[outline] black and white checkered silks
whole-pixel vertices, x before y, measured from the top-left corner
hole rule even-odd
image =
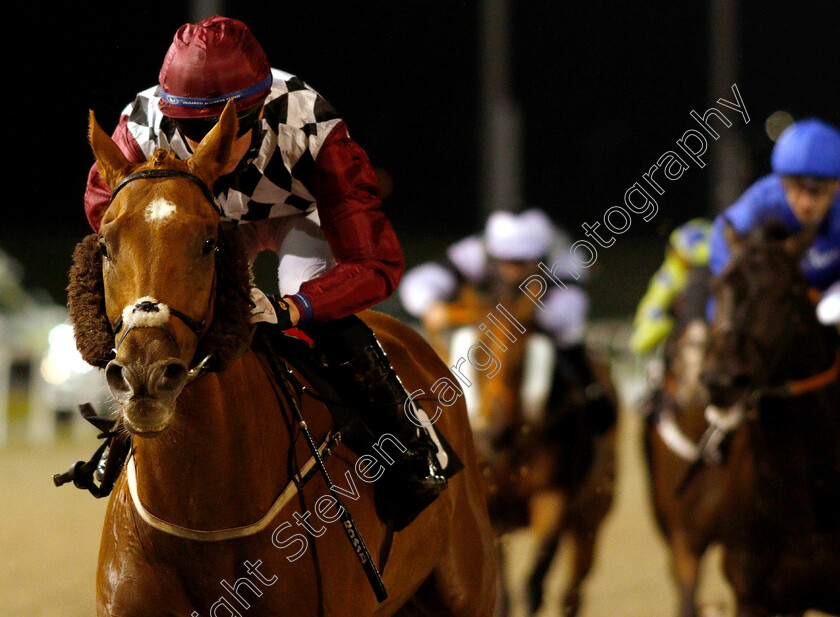
[[[224,214],[223,220],[240,224],[252,259],[262,249],[274,250],[280,257],[279,278],[281,294],[295,294],[302,282],[315,277],[334,265],[334,259],[320,227],[315,201],[307,185],[320,149],[329,133],[342,120],[328,102],[299,78],[272,68],[273,84],[264,106],[263,118],[256,125],[251,146],[239,169],[216,183],[214,190]],[[159,111],[160,87],[155,86],[139,93],[122,113],[128,117],[127,128],[147,158],[158,148],[170,149],[181,159],[189,158],[191,152],[172,120]]]

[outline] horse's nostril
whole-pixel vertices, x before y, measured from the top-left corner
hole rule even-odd
[[[177,363],[173,363],[168,365],[164,371],[164,377],[168,379],[176,379],[183,374],[185,370],[182,365]]]
[[[113,359],[106,368],[106,380],[114,398],[123,401],[130,398],[140,396],[148,396],[153,398],[177,396],[188,380],[188,367],[179,360],[168,360],[156,362],[148,368],[140,367],[140,374],[136,373],[128,366]]]
[[[726,374],[718,372],[704,372],[701,378],[706,387],[710,389],[721,389],[730,387],[732,383],[730,376]]]
[[[126,373],[131,371],[115,359],[107,364],[106,371],[106,381],[113,395],[117,398],[129,396],[133,393],[133,389],[132,385]]]
[[[704,375],[704,382],[711,402],[720,406],[728,406],[734,404],[743,397],[745,391],[749,388],[752,383],[750,376],[744,373],[712,373]]]
[[[178,360],[174,360],[161,363],[156,370],[151,371],[149,383],[150,390],[158,394],[177,394],[187,381],[188,373],[188,368],[184,363]]]
[[[750,385],[751,381],[750,377],[746,374],[739,374],[733,377],[733,387],[737,389],[746,389]]]

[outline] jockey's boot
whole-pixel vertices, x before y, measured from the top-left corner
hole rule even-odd
[[[406,403],[413,405],[384,352],[370,329],[356,315],[326,323],[307,326],[305,332],[310,335],[323,355],[337,393],[358,409],[362,420],[377,442],[385,435],[390,435],[400,443],[388,448],[387,454],[393,457],[393,464],[386,464],[386,472],[377,483],[377,505],[386,519],[390,518],[395,531],[404,528],[447,487],[447,480],[439,466],[436,455],[437,449],[426,429],[417,426],[409,419],[408,412],[416,418],[416,408],[412,407],[406,412]]]
[[[615,404],[608,395],[603,386],[594,375],[584,345],[580,344],[563,348],[560,352],[574,374],[573,378],[582,386],[586,401],[586,425],[595,433],[600,435],[607,432],[616,422],[617,412]]]

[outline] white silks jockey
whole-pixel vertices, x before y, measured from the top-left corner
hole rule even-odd
[[[535,272],[539,263],[557,264],[559,260],[568,259],[571,241],[565,231],[560,228],[541,210],[529,209],[518,214],[502,211],[491,214],[482,232],[465,238],[448,247],[445,259],[440,262],[426,262],[407,271],[398,288],[398,296],[407,313],[426,324],[440,325],[446,318],[446,305],[456,299],[466,286],[479,290],[491,289],[500,278],[517,285]],[[548,336],[554,344],[558,359],[554,390],[571,380],[578,383],[584,388],[592,408],[588,415],[595,429],[600,432],[607,430],[615,420],[614,410],[593,374],[586,354],[584,342],[589,310],[589,299],[584,286],[588,279],[587,271],[569,262],[566,268],[554,268],[554,272],[570,272],[560,279],[564,286],[552,286],[541,299],[541,310],[535,312],[535,324],[538,331]]]

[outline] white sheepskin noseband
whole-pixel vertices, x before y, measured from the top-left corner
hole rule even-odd
[[[162,327],[169,323],[170,315],[170,311],[168,306],[149,296],[145,296],[137,300],[134,304],[126,306],[123,310],[122,314],[123,326],[127,328]]]

